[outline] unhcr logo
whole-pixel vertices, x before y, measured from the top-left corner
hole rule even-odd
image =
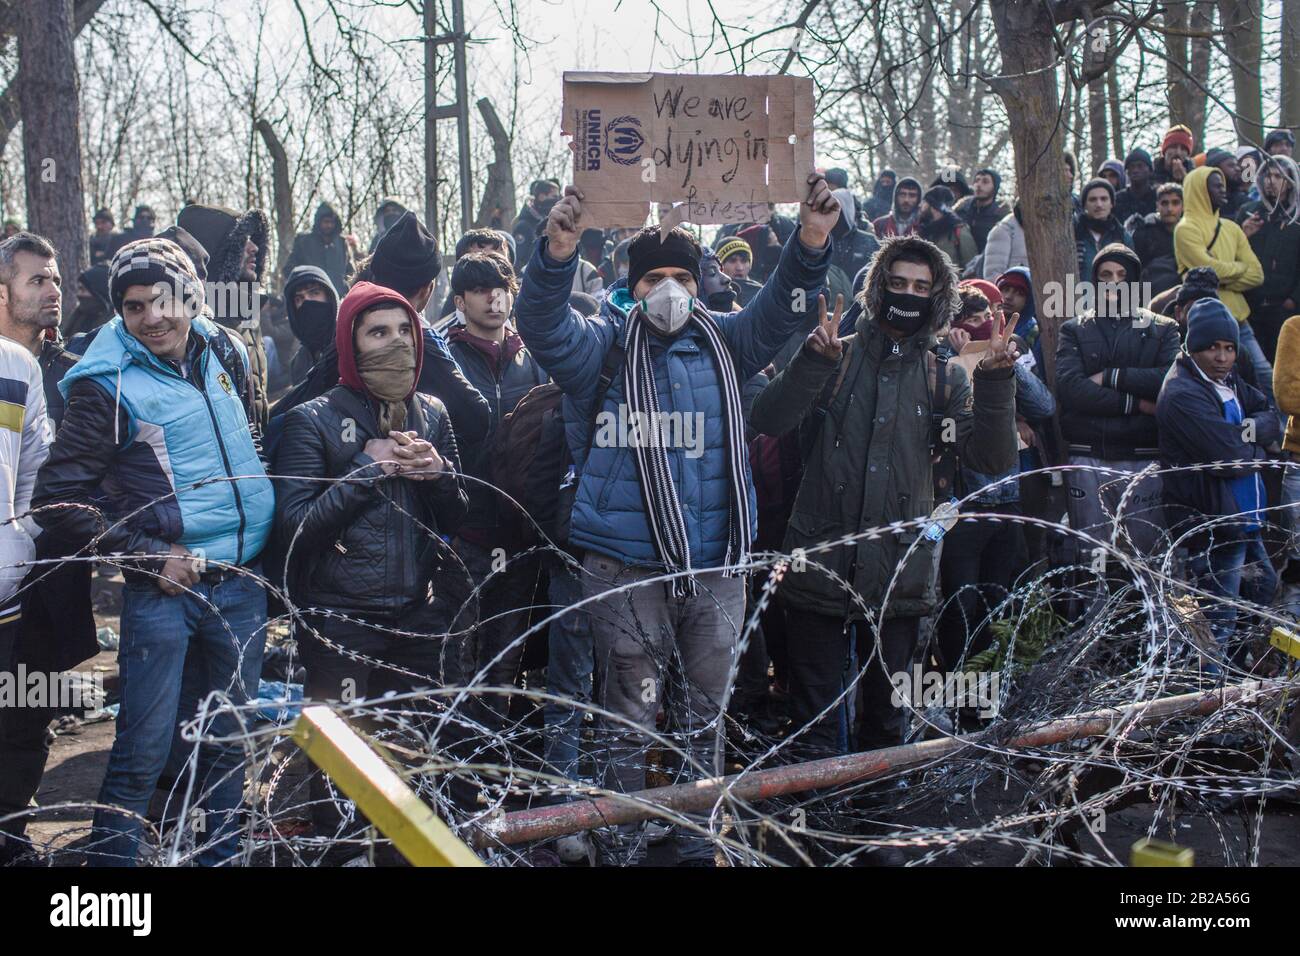
[[[645,143],[639,119],[633,116],[620,116],[609,122],[605,129],[605,141],[604,150],[607,157],[622,165],[631,165],[637,163]]]
[[[602,134],[601,111],[596,109],[579,113],[579,128],[582,132],[583,152],[586,162],[585,170],[590,171],[600,170],[601,162]]]

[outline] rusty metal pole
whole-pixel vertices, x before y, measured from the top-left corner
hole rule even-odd
[[[554,837],[593,828],[634,822],[660,816],[664,810],[680,812],[706,810],[724,798],[751,802],[791,793],[861,782],[897,771],[945,759],[981,740],[976,736],[946,738],[723,777],[641,791],[620,797],[604,797],[504,814],[485,824],[477,840],[478,845],[515,844]],[[1041,723],[1010,740],[996,745],[1001,749],[1036,747],[1107,734],[1127,724],[1138,724],[1169,717],[1205,715],[1244,698],[1277,696],[1290,683],[1250,681],[1213,691],[1186,694],[1115,708],[1108,708]]]

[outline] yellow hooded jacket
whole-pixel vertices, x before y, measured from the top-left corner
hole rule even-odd
[[[1206,266],[1213,268],[1220,280],[1219,297],[1239,322],[1245,322],[1251,310],[1242,293],[1260,285],[1264,278],[1262,267],[1242,229],[1233,220],[1221,218],[1219,212],[1212,208],[1208,191],[1208,180],[1211,174],[1218,171],[1217,167],[1200,167],[1187,173],[1183,183],[1184,214],[1174,229],[1174,249],[1179,272],[1182,277],[1192,268]]]

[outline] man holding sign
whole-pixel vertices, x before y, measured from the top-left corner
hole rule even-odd
[[[582,318],[567,305],[584,218],[583,193],[571,185],[550,213],[545,232],[526,269],[516,306],[517,329],[537,361],[565,391],[563,417],[579,477],[571,520],[570,545],[584,553],[584,597],[603,596],[590,605],[600,706],[625,719],[605,721],[610,785],[626,793],[645,787],[645,746],[661,704],[674,707],[676,728],[689,734],[687,773],[693,776],[720,774],[714,744],[745,611],[744,567],[756,527],[756,501],[746,450],[739,386],[764,368],[791,335],[809,326],[832,252],[830,233],[841,212],[823,177],[809,175],[798,228],[785,245],[776,271],[746,308],[734,314],[710,313],[699,300],[701,246],[685,229],[644,228],[629,243],[629,274],[611,289],[596,317]],[[679,837],[678,852],[686,861],[711,861],[712,844],[699,836]],[[676,656],[681,662],[685,685],[665,694],[661,665]]]

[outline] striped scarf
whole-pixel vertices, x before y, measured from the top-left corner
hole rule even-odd
[[[670,574],[693,569],[688,533],[680,501],[671,472],[668,451],[661,440],[660,411],[649,337],[652,333],[638,304],[629,315],[624,380],[629,420],[647,423],[650,437],[631,442],[645,511],[657,554]],[[697,302],[687,324],[699,330],[707,341],[717,373],[723,401],[730,505],[726,577],[742,573],[731,568],[748,560],[751,547],[751,517],[745,471],[745,426],[736,369],[723,335],[710,313]],[[673,594],[678,598],[697,595],[698,587],[693,575],[685,575],[673,581]]]

